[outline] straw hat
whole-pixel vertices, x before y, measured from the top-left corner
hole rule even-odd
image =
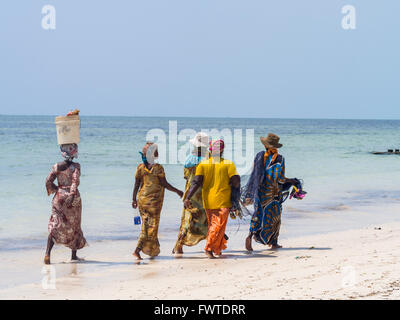
[[[194,138],[190,139],[189,141],[193,146],[198,147],[207,147],[209,142],[209,137],[206,133],[202,132],[200,132],[196,134]]]
[[[279,143],[280,137],[272,133],[269,133],[267,137],[260,137],[260,140],[265,147],[268,148],[278,148],[282,147],[282,144]]]

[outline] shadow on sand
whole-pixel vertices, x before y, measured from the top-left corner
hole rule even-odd
[[[191,259],[210,260],[214,261],[224,259],[238,259],[261,258],[268,258],[275,257],[269,253],[265,254],[261,253],[249,252],[245,250],[228,250],[223,252],[222,256],[217,257],[214,259],[209,259],[203,251],[192,252],[181,254],[176,254],[169,256],[159,256],[150,260],[168,260],[187,259]]]
[[[131,261],[117,261],[113,262],[109,261],[85,260],[77,262],[69,262],[73,264],[95,264],[104,267],[130,265],[146,265],[150,263],[156,263],[157,261],[174,260],[211,260],[215,261],[220,260],[231,259],[235,260],[240,259],[269,258],[276,258],[277,256],[273,254],[282,251],[303,251],[305,250],[310,251],[333,250],[329,247],[285,247],[277,249],[255,250],[251,252],[245,250],[228,250],[223,252],[222,256],[211,259],[206,257],[203,251],[190,252],[182,254],[173,254],[165,256],[149,257],[143,256],[144,260],[137,261],[133,257]],[[68,262],[55,263],[58,264],[65,264]]]
[[[276,251],[288,251],[305,250],[313,251],[328,250],[332,250],[332,248],[330,247],[287,247],[289,248],[284,247],[283,248],[275,249],[267,249],[267,251],[275,252]]]

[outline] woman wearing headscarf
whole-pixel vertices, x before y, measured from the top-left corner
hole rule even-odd
[[[221,256],[223,250],[227,248],[227,239],[225,232],[228,219],[232,206],[231,196],[232,192],[232,188],[240,188],[240,177],[233,162],[223,158],[224,144],[223,140],[210,141],[210,158],[202,161],[196,168],[195,177],[192,182],[186,195],[185,196],[184,205],[186,209],[191,207],[191,198],[200,187],[202,188],[202,198],[208,221],[208,232],[206,240],[205,251],[207,257],[213,259],[214,255]]]
[[[246,205],[254,203],[254,212],[251,219],[249,236],[246,239],[245,246],[248,251],[252,251],[252,237],[261,244],[268,245],[274,249],[281,248],[278,242],[281,220],[282,204],[281,206],[282,192],[282,186],[289,183],[293,185],[299,182],[295,179],[289,179],[285,177],[285,160],[278,152],[278,148],[283,147],[279,142],[280,138],[276,135],[271,133],[266,137],[260,137],[261,142],[265,146],[265,150],[258,153],[255,158],[253,170],[247,183],[242,192],[242,200]]]
[[[177,193],[179,197],[183,197],[183,192],[175,188],[166,181],[164,169],[161,164],[155,163],[155,161],[158,157],[158,148],[157,144],[151,142],[147,142],[141,153],[143,163],[139,164],[135,176],[135,183],[133,193],[132,206],[135,210],[138,206],[142,222],[142,227],[136,248],[133,254],[138,260],[142,260],[140,253],[141,251],[151,257],[157,256],[160,252],[160,247],[158,239],[158,231],[161,211],[164,198],[164,189]]]
[[[46,180],[46,187],[48,195],[55,194],[52,203],[52,212],[48,226],[49,233],[47,247],[44,262],[46,264],[50,264],[50,253],[55,243],[64,245],[72,250],[72,260],[79,260],[76,253],[87,244],[86,240],[81,229],[81,215],[82,207],[80,194],[78,188],[80,181],[80,164],[72,161],[78,156],[78,144],[63,144],[60,147],[64,161],[54,165]],[[58,185],[54,184],[55,179],[57,179]]]
[[[193,195],[190,200],[191,206],[187,208],[184,207],[181,218],[181,223],[176,244],[172,252],[175,253],[182,254],[184,245],[189,246],[193,246],[197,244],[202,240],[206,239],[208,228],[207,216],[202,201],[202,191],[200,187]],[[209,139],[208,135],[202,132],[198,132],[194,138],[188,141],[195,147],[191,154],[189,154],[185,162],[184,169],[184,177],[186,181],[185,194],[186,194],[195,176],[196,169],[199,163],[207,157],[207,148]]]

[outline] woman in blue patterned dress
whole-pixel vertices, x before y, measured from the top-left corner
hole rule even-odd
[[[252,239],[264,245],[268,245],[273,249],[281,248],[278,241],[281,222],[282,202],[282,188],[283,184],[296,184],[297,180],[293,179],[289,179],[285,177],[285,159],[278,153],[278,149],[283,145],[279,143],[279,138],[277,135],[269,133],[267,137],[261,137],[260,139],[267,151],[262,151],[257,154],[254,161],[254,166],[249,180],[242,194],[242,199],[246,205],[254,203],[254,213],[251,220],[250,227],[250,233],[246,239],[245,246],[248,251],[253,251],[252,246]]]

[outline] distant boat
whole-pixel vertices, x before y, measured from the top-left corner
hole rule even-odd
[[[389,155],[393,154],[400,155],[400,149],[389,149],[385,152],[379,152],[375,151],[371,152],[372,154],[379,155]]]

